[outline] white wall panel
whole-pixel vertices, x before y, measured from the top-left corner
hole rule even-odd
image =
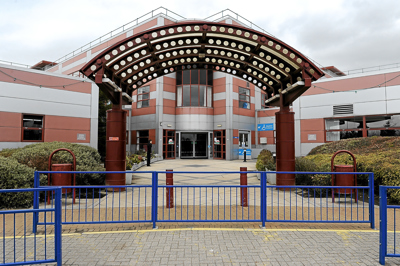
[[[363,90],[343,92],[320,94],[321,95],[314,95],[302,96],[300,102],[302,107],[318,106],[329,105],[334,106],[332,105],[337,105],[350,104],[360,102],[368,102],[381,101],[385,100],[385,93],[384,88],[378,88],[374,89]]]
[[[176,94],[171,92],[163,91],[163,97],[164,99],[175,100],[176,98]]]
[[[353,109],[353,115],[368,115],[381,114],[385,114],[386,112],[386,102],[384,101],[381,101],[377,102],[373,102],[359,103],[355,103]]]
[[[220,92],[222,93],[215,93],[214,96],[214,101],[221,100],[225,100],[226,98],[226,93],[224,92]]]
[[[389,114],[396,113],[400,113],[400,98],[399,100],[395,100],[387,101],[387,113]]]
[[[332,106],[322,106],[318,107],[315,107],[301,108],[300,119],[310,119],[328,117],[332,117],[333,115],[333,110]]]
[[[386,92],[387,98],[388,100],[399,99],[400,99],[400,85],[396,85],[398,86],[391,86],[386,88]]]
[[[40,87],[17,84],[12,83],[0,82],[0,97],[19,99],[26,99],[38,101],[60,103],[65,103],[77,105],[90,105],[91,101],[91,95],[87,93],[74,92],[65,90]]]

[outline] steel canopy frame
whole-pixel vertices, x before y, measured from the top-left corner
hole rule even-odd
[[[319,79],[325,74],[305,56],[287,44],[275,38],[264,33],[240,26],[216,22],[200,21],[188,21],[159,27],[141,32],[125,39],[108,48],[95,57],[79,71],[96,83],[99,87],[109,98],[114,106],[113,110],[120,110],[122,105],[131,101],[132,92],[153,79],[185,69],[210,69],[230,74],[253,83],[267,93],[267,105],[278,106],[282,109],[277,114],[277,167],[279,171],[294,171],[294,113],[289,111],[289,105],[311,86],[311,82]],[[293,185],[294,177],[290,177],[288,182],[281,185]],[[120,150],[125,153],[125,145],[118,145]],[[107,141],[115,140],[114,136],[107,136]],[[107,168],[107,156],[106,165],[107,170],[125,170],[114,168]],[[111,141],[108,148],[113,149]],[[126,128],[121,128],[121,132],[125,132]]]

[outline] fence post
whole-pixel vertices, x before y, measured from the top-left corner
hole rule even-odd
[[[167,187],[166,190],[166,204],[167,204],[166,208],[172,208],[174,207],[173,196],[173,187]],[[166,185],[169,186],[173,186],[173,171],[174,170],[170,169],[165,170],[172,173],[166,173]]]
[[[379,189],[379,207],[380,216],[379,214],[380,220],[380,234],[379,241],[380,239],[379,254],[379,262],[381,265],[385,265],[385,258],[387,254],[387,191],[385,186],[380,186]]]
[[[375,229],[375,219],[374,202],[374,173],[370,173],[369,176],[369,201],[370,219],[370,224],[372,229]]]
[[[264,172],[261,172],[260,185],[261,194],[260,192],[261,199],[261,214],[262,228],[265,228],[266,216],[266,181],[267,179],[266,172],[262,171]]]
[[[39,191],[37,191],[35,190],[33,194],[33,209],[37,210],[38,208],[39,210]],[[38,212],[34,212],[33,215],[33,232],[35,235],[37,231],[38,217]],[[34,188],[39,188],[40,184],[40,176],[38,172],[36,171],[35,170],[34,177]]]
[[[158,173],[156,172],[152,172],[152,217],[153,229],[157,229],[156,222],[157,222],[158,204]]]
[[[61,222],[62,216],[62,201],[61,203],[62,197],[62,191],[61,187],[57,187],[55,190],[55,199],[54,203],[55,207],[55,215],[54,213],[55,219],[55,249],[55,258],[57,262],[57,265],[60,266],[62,265],[62,226]]]
[[[244,207],[248,207],[248,191],[247,187],[241,187],[240,191],[242,192],[240,193],[241,199],[241,206]],[[247,186],[247,173],[240,173],[240,185],[243,186]],[[240,167],[240,172],[247,172],[247,167]]]

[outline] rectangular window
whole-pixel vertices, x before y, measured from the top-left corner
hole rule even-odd
[[[149,107],[150,93],[150,87],[148,86],[144,86],[146,87],[142,87],[137,90],[137,108],[140,108]]]
[[[178,107],[185,106],[189,106],[212,107],[212,85],[212,71],[206,70],[202,70],[195,69],[191,70],[178,71],[177,75],[177,86],[176,95],[177,99],[176,101]]]
[[[268,98],[267,94],[263,92],[261,92],[261,107],[262,109],[266,109],[270,107],[268,106],[267,106],[265,102]]]
[[[246,88],[239,87],[239,107],[242,108],[246,109],[250,109],[250,90]]]
[[[137,131],[137,150],[144,150],[149,140],[149,130],[141,130]]]
[[[22,141],[43,141],[43,122],[44,118],[43,116],[35,115],[23,115],[23,119],[22,123],[23,127],[22,128]]]

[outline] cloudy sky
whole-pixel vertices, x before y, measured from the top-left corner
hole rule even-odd
[[[132,0],[0,0],[0,60],[32,65],[42,60],[54,61],[93,40],[161,6],[166,8],[186,18],[205,18],[226,9],[232,10],[287,43],[323,66],[335,66],[343,71],[395,63],[400,63],[400,4],[398,0],[337,0],[333,1],[319,0],[278,0],[241,1],[175,0],[170,1],[160,0],[142,1]]]

